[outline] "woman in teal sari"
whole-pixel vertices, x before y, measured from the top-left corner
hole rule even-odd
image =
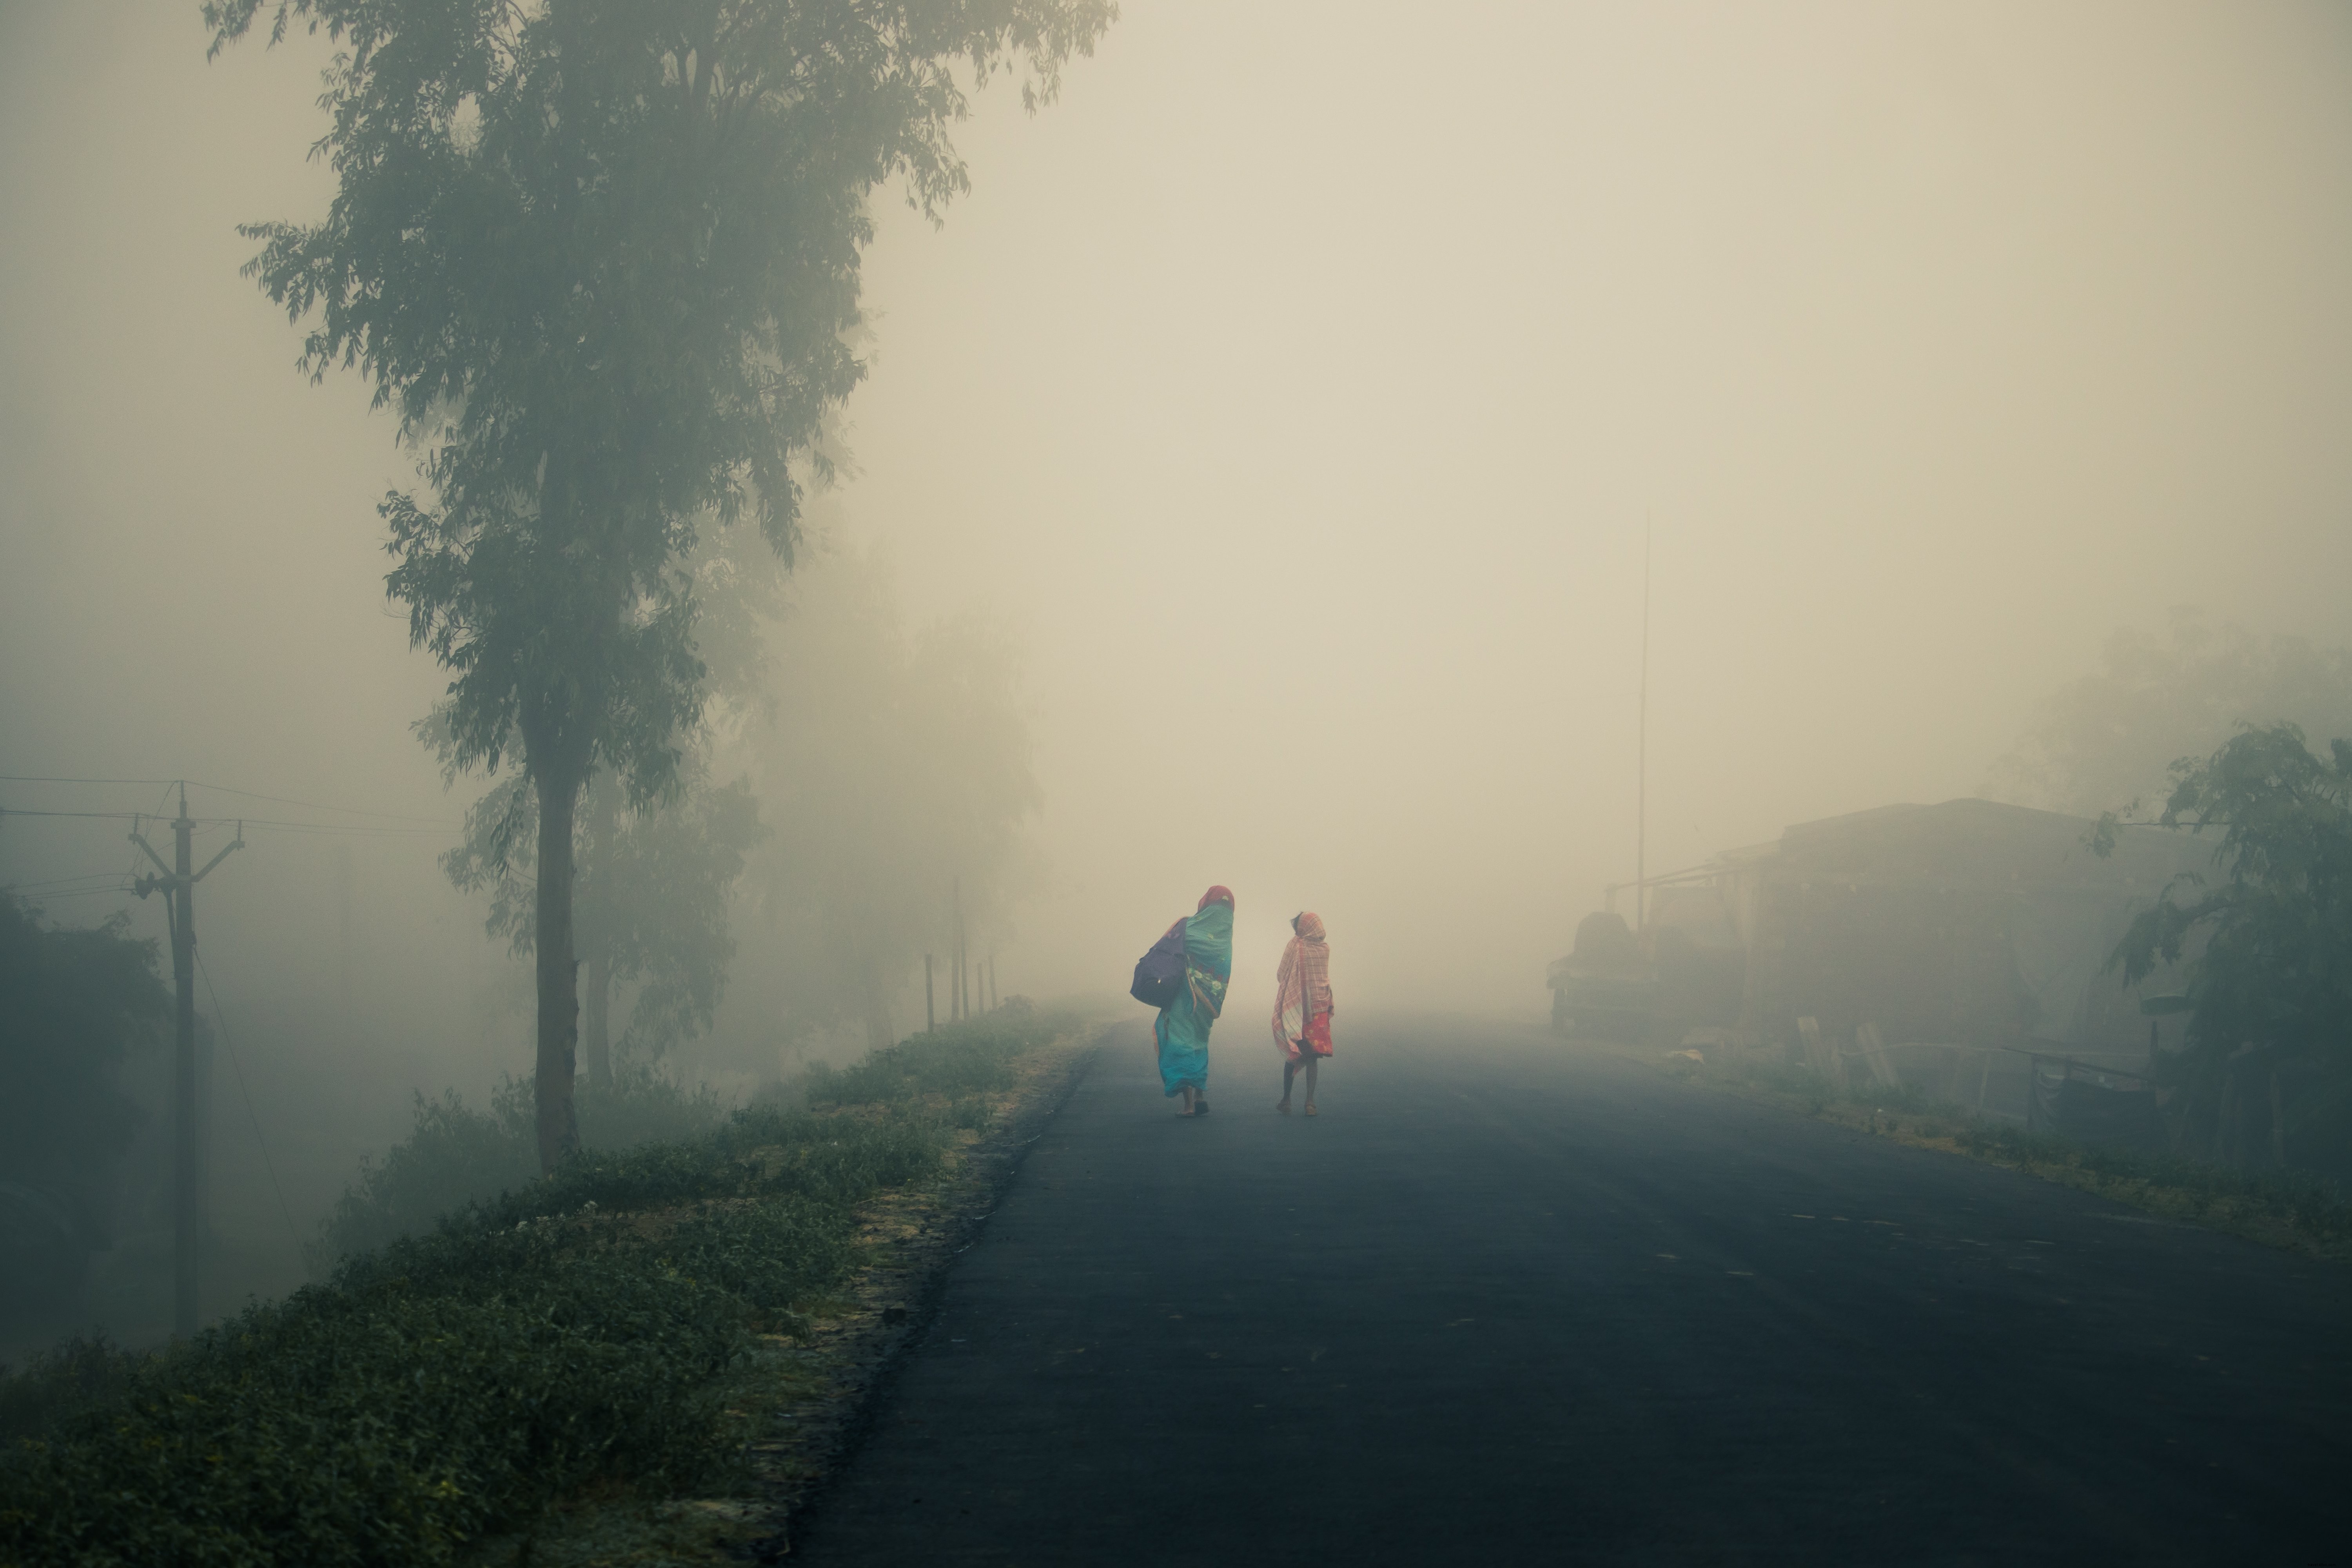
[[[1166,1096],[1182,1096],[1181,1116],[1208,1115],[1205,1098],[1209,1035],[1224,1002],[1231,967],[1234,897],[1227,888],[1213,885],[1202,897],[1194,915],[1178,922],[1183,929],[1185,980],[1173,1004],[1160,1012],[1154,1024],[1159,1064]]]

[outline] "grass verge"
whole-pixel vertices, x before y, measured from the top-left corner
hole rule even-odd
[[[0,1416],[14,1429],[0,1468],[0,1564],[415,1564],[533,1557],[537,1539],[600,1509],[625,1515],[690,1499],[731,1500],[739,1535],[776,1489],[758,1454],[795,1404],[824,1394],[826,1370],[804,1353],[856,1300],[858,1279],[874,1265],[877,1201],[940,1184],[1026,1077],[1025,1061],[1072,1030],[1071,1020],[1005,1012],[908,1042],[809,1085],[805,1105],[757,1105],[696,1138],[583,1154],[558,1173],[450,1213],[433,1229],[341,1260],[328,1279],[152,1356],[72,1345],[0,1382]]]
[[[2332,1180],[2294,1173],[2245,1172],[2177,1156],[2080,1144],[2051,1132],[2032,1131],[1936,1099],[1916,1087],[1868,1085],[1841,1092],[1811,1069],[1760,1058],[1764,1053],[1734,1050],[1704,1054],[1704,1060],[1656,1047],[1609,1047],[1680,1080],[1780,1107],[1905,1143],[1963,1154],[2120,1202],[2168,1218],[2218,1229],[2308,1256],[2352,1262],[2352,1201]]]

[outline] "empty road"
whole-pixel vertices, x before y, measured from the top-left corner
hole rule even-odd
[[[811,1518],[793,1560],[824,1564],[1755,1563],[2351,1563],[2352,1274],[2000,1171],[1661,1080],[1637,1067],[1506,1025],[1404,1017],[1345,1025],[1315,1121],[1272,1112],[1280,1069],[1254,1015],[1223,1022],[1205,1120],[1169,1115],[1139,1026],[1116,1035],[950,1276],[940,1310],[885,1396],[865,1444]]]

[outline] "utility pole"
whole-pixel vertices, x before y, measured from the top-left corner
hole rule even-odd
[[[194,1029],[195,940],[193,929],[193,888],[230,853],[244,847],[240,820],[236,838],[200,870],[192,872],[194,821],[189,816],[184,782],[174,829],[174,861],[169,867],[139,831],[136,820],[131,837],[163,873],[139,878],[133,889],[142,898],[158,889],[166,893],[176,994],[174,1070],[174,1336],[184,1340],[194,1335],[199,1324],[198,1267],[205,1213],[199,1146],[197,1068]]]
[[[961,903],[961,880],[959,877],[952,882],[952,910],[954,928],[951,988],[951,1016],[959,1021],[968,1016],[966,984],[966,956],[963,919]]]
[[[1650,641],[1651,564],[1651,522],[1645,515],[1644,533],[1643,576],[1637,752],[1637,797],[1636,910],[1635,932],[1641,931],[1645,921],[1646,764],[1647,670]]]
[[[347,841],[337,846],[335,853],[339,913],[338,1005],[343,1028],[349,1028],[355,1015],[353,947],[353,865],[351,846]]]
[[[935,1032],[936,1026],[933,984],[933,955],[928,952],[924,956],[924,965],[926,1005],[926,1033]]]

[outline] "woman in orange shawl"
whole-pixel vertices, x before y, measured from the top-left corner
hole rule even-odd
[[[1277,994],[1273,1021],[1274,1040],[1285,1058],[1282,1098],[1276,1108],[1283,1114],[1290,1113],[1293,1079],[1303,1069],[1306,1087],[1305,1115],[1317,1116],[1315,1098],[1318,1060],[1333,1053],[1330,1019],[1334,1010],[1328,975],[1328,951],[1324,925],[1315,913],[1303,911],[1292,921],[1295,935],[1286,946],[1276,972]]]

